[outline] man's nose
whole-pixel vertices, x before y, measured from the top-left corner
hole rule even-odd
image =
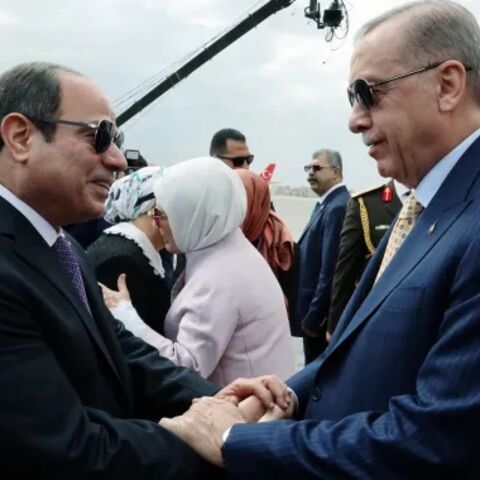
[[[103,162],[105,166],[112,170],[118,171],[122,171],[126,170],[127,166],[127,162],[125,156],[117,146],[113,142],[112,144],[103,155]]]
[[[360,104],[355,100],[352,107],[351,113],[349,119],[349,129],[354,133],[361,133],[369,129],[372,125],[372,121],[370,111],[360,106]]]

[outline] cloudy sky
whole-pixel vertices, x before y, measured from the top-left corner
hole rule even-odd
[[[315,25],[304,18],[303,11],[309,0],[296,0],[292,5],[266,20],[163,96],[148,110],[124,125],[127,148],[139,148],[150,162],[169,165],[191,157],[206,154],[211,136],[218,129],[229,126],[246,133],[251,150],[256,156],[253,168],[260,171],[268,162],[277,162],[276,179],[295,185],[305,184],[303,166],[314,150],[325,147],[338,149],[343,157],[347,184],[354,189],[364,188],[379,182],[373,160],[368,157],[360,139],[349,132],[347,126],[349,110],[345,92],[354,32],[369,18],[401,2],[397,0],[348,0],[350,31],[345,40],[325,41],[325,30],[317,30]],[[116,113],[122,112],[130,103],[118,103],[130,91],[152,77],[160,79],[190,53],[240,19],[247,12],[260,6],[265,0],[10,0],[0,0],[0,42],[3,47],[0,59],[0,72],[22,61],[39,60],[52,61],[73,67],[94,79],[116,106]],[[480,2],[476,0],[459,1],[480,18]],[[322,9],[331,4],[330,0],[321,0]]]

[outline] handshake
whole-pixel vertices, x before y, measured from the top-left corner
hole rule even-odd
[[[293,415],[296,402],[290,389],[275,376],[263,376],[251,379],[238,379],[218,392],[214,397],[204,397],[194,400],[190,409],[180,416],[172,418],[164,418],[159,422],[160,426],[168,430],[185,442],[206,460],[218,467],[223,467],[222,447],[225,439],[232,426],[236,424],[268,421],[289,418]]]

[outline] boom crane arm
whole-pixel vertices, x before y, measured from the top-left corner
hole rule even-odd
[[[259,24],[273,14],[291,5],[296,0],[270,0],[253,12],[227,32],[218,38],[174,72],[123,112],[117,118],[117,125],[121,126],[167,91],[174,86],[209,60]]]

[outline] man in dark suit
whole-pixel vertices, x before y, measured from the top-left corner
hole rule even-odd
[[[108,313],[94,277],[79,246],[61,231],[61,225],[100,216],[115,171],[125,169],[126,163],[120,149],[122,136],[113,122],[114,116],[106,99],[93,83],[81,75],[64,67],[41,63],[19,65],[0,76],[0,430],[0,478],[98,479],[174,479],[197,478],[216,474],[185,444],[157,424],[161,417],[179,414],[188,408],[193,398],[218,392],[218,387],[160,357],[157,351],[129,333]],[[238,401],[250,393],[258,393],[268,404],[270,393],[256,381],[239,381],[216,394],[225,400]]]
[[[389,183],[355,193],[350,200],[347,206],[346,214],[340,237],[340,245],[332,285],[331,301],[327,325],[327,340],[329,341],[344,310],[355,289],[368,262],[373,255],[381,240],[400,210],[401,202],[395,191],[393,181]]]
[[[429,1],[404,5],[365,24],[357,37],[351,65],[349,98],[353,108],[349,125],[352,132],[361,134],[382,176],[392,177],[412,189],[390,231],[383,237],[337,327],[327,350],[315,361],[288,381],[298,400],[296,411],[291,412],[293,420],[249,424],[237,423],[225,409],[208,400],[196,403],[187,414],[164,423],[181,437],[180,425],[188,427],[189,442],[207,458],[226,467],[230,479],[283,479],[479,479],[480,468],[480,117],[480,29],[474,16],[455,2]],[[202,424],[208,425],[212,441],[200,443]],[[215,445],[222,445],[223,458],[216,452]]]
[[[327,344],[325,337],[327,317],[330,303],[331,287],[340,239],[340,234],[346,210],[346,206],[350,196],[343,182],[342,167],[342,160],[340,154],[333,150],[324,149],[315,152],[309,164],[305,166],[305,171],[308,175],[308,181],[312,189],[320,198],[316,203],[310,220],[298,242],[298,287],[296,308],[291,327],[293,335],[303,337],[305,357],[305,363],[311,362],[323,351]]]

